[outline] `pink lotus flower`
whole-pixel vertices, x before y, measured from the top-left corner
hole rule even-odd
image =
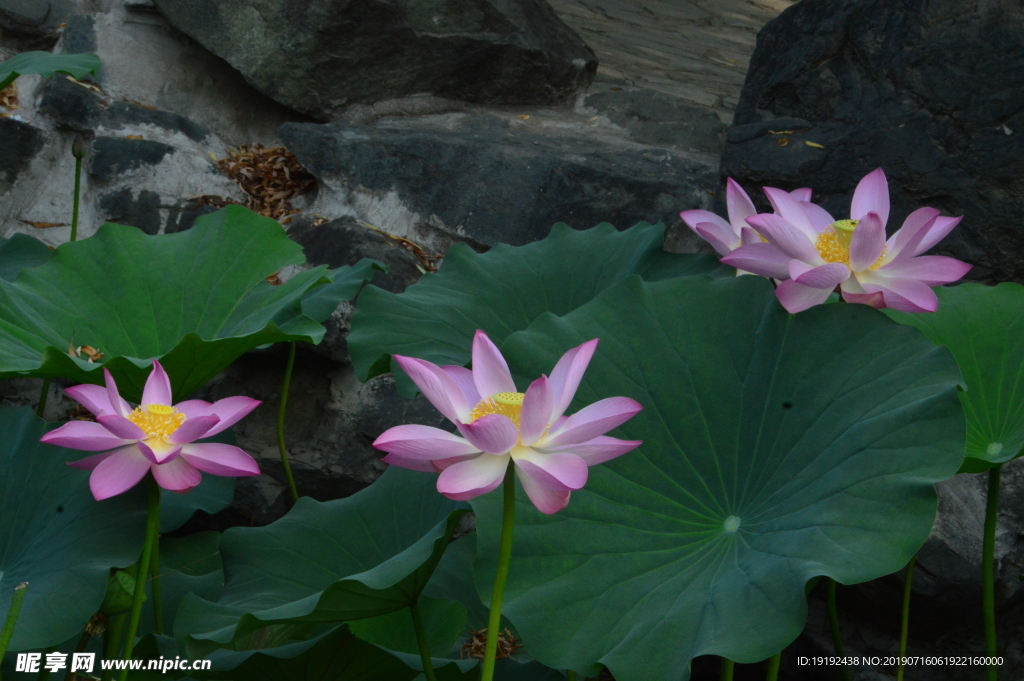
[[[758,213],[747,193],[732,178],[728,178],[726,192],[727,201],[728,221],[709,211],[703,210],[690,210],[681,212],[680,216],[691,229],[715,248],[718,253],[725,256],[741,246],[764,242],[747,219]],[[810,201],[812,191],[806,187],[789,193],[794,201]]]
[[[106,388],[88,384],[68,388],[64,391],[96,415],[96,422],[71,422],[43,436],[41,442],[73,449],[104,452],[68,464],[73,467],[91,471],[90,487],[95,499],[100,500],[120,494],[133,487],[150,471],[161,488],[183,493],[200,484],[202,471],[215,475],[233,477],[258,475],[260,471],[255,460],[238,447],[215,443],[191,444],[198,439],[213,436],[234,424],[260,404],[257,400],[239,396],[222,399],[212,404],[202,400],[189,400],[171,406],[171,382],[159,363],[155,361],[145,385],[141,405],[133,410],[120,396],[110,371],[104,369]]]
[[[391,428],[375,440],[374,446],[389,453],[383,460],[389,464],[427,472],[442,472],[436,485],[439,492],[452,499],[467,500],[494,490],[503,480],[511,460],[531,502],[543,513],[552,514],[567,506],[571,491],[582,488],[588,479],[588,466],[600,464],[636,448],[642,441],[626,441],[603,435],[626,421],[642,408],[638,402],[622,396],[602,399],[568,417],[562,416],[572,399],[599,341],[593,339],[565,353],[553,370],[550,378],[542,375],[523,393],[518,393],[503,356],[483,331],[476,331],[472,351],[472,371],[461,366],[438,366],[423,360],[395,355],[396,360],[430,401],[446,417],[454,423],[463,437],[430,426],[404,425]]]
[[[938,303],[932,287],[959,280],[970,269],[970,265],[949,257],[920,255],[944,238],[963,218],[942,217],[935,208],[920,208],[909,215],[899,230],[887,241],[885,231],[890,205],[886,177],[880,168],[866,175],[856,187],[851,206],[851,219],[836,220],[821,207],[806,201],[797,201],[781,190],[764,189],[777,213],[753,216],[747,219],[769,243],[745,245],[722,258],[722,262],[764,276],[782,280],[776,291],[778,299],[789,312],[795,313],[824,302],[838,285],[846,301],[910,312],[936,311]]]

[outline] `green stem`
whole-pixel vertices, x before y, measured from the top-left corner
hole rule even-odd
[[[777,681],[778,678],[781,660],[781,651],[769,659],[767,672],[766,681]]]
[[[566,670],[566,680],[569,681],[577,681],[577,675],[575,671],[571,670]]]
[[[159,635],[163,635],[163,617],[159,568],[159,554],[160,544],[158,536],[154,542],[152,550],[151,563],[151,584],[152,606],[154,617],[154,632]]]
[[[76,157],[75,176],[72,220],[70,240],[72,242],[76,241],[79,214],[80,196],[80,191],[82,164],[82,158]]]
[[[51,377],[46,377],[44,379],[37,407],[37,416],[42,419],[44,415],[48,394],[51,384]]]
[[[432,664],[431,654],[422,618],[418,607],[418,603],[415,601],[408,606],[412,616],[414,628],[422,662],[424,675],[427,681],[436,681],[434,670]]]
[[[903,681],[905,664],[904,664],[907,648],[909,617],[910,599],[913,575],[916,559],[915,555],[907,565],[903,597],[901,619],[900,648],[896,681]]]
[[[26,594],[28,583],[24,582],[19,584],[15,587],[9,608],[4,623],[2,630],[0,630],[0,661],[5,655],[10,641],[13,636],[22,605]]]
[[[154,545],[158,538],[159,522],[160,487],[150,473],[146,477],[149,489],[148,511],[144,544],[136,579],[136,583],[128,625],[124,640],[123,660],[130,660],[133,651],[135,638],[139,625],[145,589],[146,577],[149,573],[150,562]],[[129,671],[127,667],[119,671],[118,676],[119,681],[126,681]]]
[[[57,650],[57,646],[50,646],[43,651],[42,660],[44,664],[41,668],[37,677],[37,681],[46,681],[49,677],[51,673],[50,669],[45,666],[46,659],[49,654],[54,652]]]
[[[994,597],[994,548],[997,521],[1001,467],[997,466],[989,470],[985,523],[984,528],[982,562],[984,627],[986,646],[986,655],[993,658],[997,655],[997,644]],[[998,674],[997,666],[993,664],[987,666],[987,681],[996,681]]]
[[[491,599],[484,660],[482,668],[481,681],[493,681],[500,630],[502,598],[508,575],[512,551],[515,505],[515,477],[513,465],[510,460],[503,482],[503,518],[498,563]]]
[[[80,638],[75,650],[78,653],[84,652],[91,637],[91,636],[88,626]],[[70,661],[68,662],[68,671],[65,676],[65,681],[76,681],[77,677],[77,672],[72,672]]]
[[[836,583],[834,579],[827,577],[828,590],[827,591],[827,602],[828,614],[834,646],[836,655],[842,658],[846,656],[840,629],[836,605]],[[848,665],[844,663],[840,667],[842,675],[843,681],[850,681],[851,675]]]
[[[722,657],[721,660],[720,677],[720,681],[733,681],[734,669],[734,662],[728,658]]]
[[[298,501],[299,496],[292,472],[286,447],[284,434],[285,416],[287,401],[296,351],[296,342],[289,343],[289,353],[281,393],[277,425],[277,436],[280,455],[287,482],[288,487],[294,502]]]
[[[126,620],[126,616],[123,614],[112,617],[109,627],[104,635],[104,659],[109,660],[114,660],[119,658],[120,646],[123,631]],[[113,677],[113,668],[102,670],[101,681],[110,681]]]

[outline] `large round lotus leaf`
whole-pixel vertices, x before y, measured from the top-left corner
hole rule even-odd
[[[197,533],[181,538],[161,537],[159,551],[159,573],[164,633],[170,635],[174,630],[173,624],[180,604],[187,594],[193,594],[204,599],[215,600],[223,590],[224,579],[219,551],[220,533],[211,531]],[[155,620],[152,609],[153,599],[146,597],[138,635],[154,631]]]
[[[225,533],[220,546],[226,579],[224,592],[216,604],[186,596],[175,621],[175,631],[189,633],[189,652],[199,655],[208,650],[227,646],[268,625],[332,623],[377,616],[405,608],[418,597],[437,564],[466,505],[438,495],[431,475],[392,467],[371,486],[347,498],[323,503],[303,497],[284,518],[262,528],[233,528]]]
[[[32,237],[21,234],[16,234],[9,239],[0,237],[0,278],[9,281],[14,281],[21,270],[27,267],[34,267],[45,263],[51,257],[51,250],[46,244]]]
[[[142,549],[146,508],[144,485],[99,503],[89,493],[88,473],[68,467],[66,462],[81,458],[83,453],[40,443],[38,439],[58,425],[48,426],[26,408],[16,410],[0,408],[0,587],[0,622],[5,618],[15,586],[28,581],[26,596],[9,649],[13,651],[54,646],[78,634],[103,601],[110,567],[124,567],[136,561]]]
[[[150,236],[132,227],[104,224],[94,237],[58,247],[49,261],[38,267],[23,269],[13,283],[0,278],[0,379],[17,375],[60,376],[81,382],[102,383],[101,367],[106,366],[116,376],[123,398],[138,401],[153,358],[159,359],[171,377],[176,401],[194,392],[243,353],[262,344],[291,340],[319,343],[325,331],[317,318],[327,306],[322,298],[324,291],[353,295],[372,274],[370,261],[328,273],[323,267],[300,273],[278,287],[270,284],[265,278],[286,266],[303,262],[302,248],[289,239],[279,224],[236,205],[199,218],[192,229],[171,235]],[[69,346],[89,345],[104,354],[97,363],[69,354]]]
[[[20,75],[31,74],[39,74],[45,77],[49,77],[59,73],[65,73],[77,78],[81,78],[91,73],[97,73],[101,66],[100,58],[93,54],[58,54],[42,51],[31,51],[20,53],[0,64],[0,89],[5,88]]]
[[[916,327],[934,343],[946,346],[957,360],[967,387],[959,396],[967,418],[966,458],[962,468],[965,472],[980,472],[1020,456],[1024,442],[1024,313],[1024,287],[1014,283],[1002,283],[994,288],[973,282],[953,287],[935,288],[940,303],[937,312],[916,314],[885,310],[896,321]]]
[[[766,659],[797,638],[806,620],[805,582],[823,574],[847,585],[879,577],[902,568],[927,538],[937,509],[933,484],[953,475],[959,466],[965,434],[964,417],[956,393],[961,377],[950,352],[865,305],[832,304],[791,316],[776,302],[770,281],[753,276],[721,281],[688,277],[647,284],[636,276],[565,317],[543,316],[528,331],[511,336],[501,349],[516,374],[533,377],[550,368],[565,350],[593,337],[602,339],[570,411],[605,397],[623,395],[639,400],[645,408],[612,435],[645,441],[637,450],[590,470],[590,480],[563,511],[548,517],[536,511],[520,490],[512,565],[504,609],[534,657],[554,668],[592,672],[596,663],[605,663],[619,681],[686,680],[692,657],[715,653],[746,664]],[[500,527],[501,495],[491,494],[473,499],[478,525],[477,590],[489,595]]]
[[[348,340],[349,351],[360,381],[391,370],[389,355],[396,354],[413,356],[442,365],[469,363],[473,334],[480,328],[499,345],[510,333],[527,328],[537,317],[548,312],[561,316],[589,301],[606,288],[635,273],[650,281],[686,275],[708,274],[733,277],[735,270],[720,263],[715,256],[667,253],[663,250],[664,226],[641,223],[621,233],[608,223],[580,232],[558,223],[547,238],[518,248],[501,244],[480,255],[464,244],[455,244],[448,252],[438,273],[428,275],[399,295],[371,286],[362,291]]]

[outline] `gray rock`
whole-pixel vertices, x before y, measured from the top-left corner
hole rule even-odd
[[[0,118],[0,172],[5,183],[13,183],[22,171],[28,167],[35,155],[39,153],[45,144],[43,131],[24,122],[10,118]]]
[[[174,26],[238,69],[255,88],[286,106],[324,121],[333,118],[344,106],[426,92],[449,98],[489,104],[569,103],[591,83],[598,63],[592,51],[554,13],[545,0],[348,0],[261,0],[255,3],[241,0],[157,0],[157,5]]]
[[[388,266],[389,272],[375,272],[372,284],[397,294],[420,279],[422,273],[416,256],[379,233],[362,226],[356,219],[349,216],[317,225],[311,218],[303,216],[290,225],[289,236],[303,247],[309,265],[326,265],[335,268],[354,264],[364,258],[372,258]]]
[[[335,214],[346,211],[400,236],[435,239],[435,252],[442,253],[448,241],[462,240],[485,248],[499,242],[520,245],[545,237],[555,222],[565,222],[580,230],[606,221],[624,229],[640,221],[679,223],[678,211],[705,206],[717,179],[717,166],[712,158],[664,148],[638,144],[598,129],[560,119],[538,122],[483,112],[380,121],[373,127],[337,122],[330,124],[285,124],[280,133],[286,144],[320,183],[322,193],[332,193],[345,208],[335,207]]]
[[[962,223],[936,250],[974,264],[971,278],[1024,279],[1024,231],[1019,220],[1024,203],[1024,75],[1024,5],[996,0],[942,0],[924,3],[913,0],[805,0],[788,9],[762,29],[722,159],[722,174],[749,186],[814,187],[815,199],[837,215],[845,215],[857,180],[879,165],[887,173],[893,206],[890,229],[898,228],[907,214],[923,204],[938,208],[948,215],[965,215]]]
[[[716,155],[721,153],[725,126],[717,114],[708,108],[690,105],[675,97],[653,90],[635,87],[611,86],[603,84],[599,91],[592,89],[584,99],[585,106],[608,118],[610,122],[629,131],[631,139],[644,144],[669,147]]]
[[[167,155],[175,153],[175,148],[168,144],[156,141],[100,136],[93,141],[89,172],[100,182],[108,182],[120,175],[144,166],[157,166]]]

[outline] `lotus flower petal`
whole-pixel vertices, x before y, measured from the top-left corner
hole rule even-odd
[[[426,361],[394,354],[394,359],[413,381],[432,405],[452,422],[469,419],[469,412],[473,405],[467,404],[463,393],[454,379],[435,365]]]
[[[236,423],[260,405],[261,401],[243,396],[233,396],[219,400],[208,407],[200,416],[215,416],[220,420],[209,430],[201,437],[211,437],[227,429]],[[180,409],[180,405],[175,406]]]
[[[170,406],[172,403],[172,392],[169,378],[164,370],[158,361],[154,360],[152,366],[152,370],[147,379],[144,388],[141,405],[163,405]]]
[[[229,477],[253,476],[259,474],[260,470],[255,460],[248,454],[238,447],[221,443],[196,443],[183,446],[180,455],[176,460],[183,459],[191,466],[201,471],[215,475]]]
[[[443,430],[428,426],[413,424],[407,424],[394,427],[386,431],[374,441],[373,446],[388,453],[390,459],[385,456],[385,461],[406,467],[413,467],[399,462],[399,458],[405,463],[417,462],[416,469],[429,472],[435,470],[430,461],[477,454],[482,451],[465,439]]]
[[[472,349],[472,371],[475,384],[478,392],[482,397],[504,392],[516,392],[516,387],[510,373],[507,365],[499,350],[489,338],[482,331],[478,330],[474,337]]]
[[[516,426],[508,417],[497,414],[488,414],[469,424],[457,423],[458,429],[469,442],[480,451],[498,455],[507,453],[517,442],[519,435]]]
[[[114,408],[111,404],[108,390],[104,387],[88,384],[74,386],[64,389],[65,393],[84,406],[95,416],[104,416],[114,414],[125,414],[131,411],[130,406],[121,398],[119,408]]]
[[[528,447],[532,445],[543,435],[550,425],[554,399],[549,380],[544,375],[529,386],[524,397],[520,419],[520,443]]]
[[[551,448],[585,442],[616,428],[641,410],[643,406],[628,397],[611,397],[599,401],[585,407],[571,416],[544,440],[543,446]]]
[[[97,421],[112,434],[116,437],[131,440],[139,440],[147,437],[146,433],[137,425],[123,416],[113,414],[111,415],[98,417]]]
[[[589,466],[598,465],[622,455],[634,449],[643,443],[639,440],[633,441],[623,440],[608,436],[599,436],[590,440],[572,445],[567,445],[543,451],[547,453],[564,452],[573,454],[580,458]]]
[[[500,485],[508,468],[509,456],[484,454],[475,458],[448,466],[438,477],[437,490],[451,499],[463,501],[492,491]]]
[[[770,214],[761,214],[751,217],[748,221],[770,242],[791,258],[800,260],[815,266],[825,264],[807,233],[793,226],[781,217]]]
[[[878,215],[883,231],[887,222],[890,209],[890,202],[887,181],[882,168],[878,168],[862,178],[855,190],[851,205],[851,219],[858,220],[862,219],[873,212]]]
[[[201,438],[211,435],[211,430],[220,423],[220,418],[215,415],[206,415],[188,419],[167,438],[167,442],[174,444],[182,444],[189,443]]]
[[[883,253],[886,243],[884,224],[877,213],[871,211],[860,221],[853,233],[850,244],[849,257],[849,266],[851,270],[858,272],[867,269],[875,263]]]
[[[186,492],[197,486],[201,481],[201,473],[186,460],[182,457],[177,457],[164,464],[151,466],[151,470],[156,481],[162,488],[181,493]]]
[[[572,401],[588,365],[598,345],[598,339],[593,339],[567,351],[560,359],[554,368],[549,379],[554,399],[552,413],[549,423],[554,423],[562,416]]]
[[[784,279],[789,278],[789,264],[793,259],[771,243],[758,242],[740,247],[721,260],[722,262],[738,269],[769,278]]]
[[[777,298],[787,311],[794,314],[825,302],[830,294],[832,289],[823,289],[815,288],[798,283],[792,280],[787,280],[779,283],[776,293]]]
[[[136,438],[122,438],[112,433],[100,423],[81,421],[75,421],[66,424],[44,435],[40,440],[45,443],[66,448],[88,451],[104,451],[131,444],[135,442]]]
[[[726,195],[727,209],[730,223],[735,233],[739,234],[744,226],[746,226],[746,219],[751,216],[756,214],[757,212],[750,198],[740,185],[731,178],[727,178]]]
[[[90,488],[95,499],[102,500],[122,493],[135,486],[151,468],[151,463],[141,452],[137,446],[133,445],[117,450],[96,465],[90,477]]]
[[[934,224],[918,246],[915,252],[915,256],[928,251],[948,235],[950,231],[958,225],[962,219],[962,216],[958,217],[941,217],[937,218]]]
[[[535,507],[543,513],[550,515],[556,513],[569,504],[571,491],[560,486],[554,488],[545,486],[538,476],[526,471],[520,466],[516,464],[516,470],[526,493]]]
[[[585,461],[577,455],[567,452],[540,453],[526,447],[522,447],[512,450],[512,456],[517,468],[525,476],[531,477],[544,486],[552,489],[575,490],[584,487],[588,477],[588,467]]]

